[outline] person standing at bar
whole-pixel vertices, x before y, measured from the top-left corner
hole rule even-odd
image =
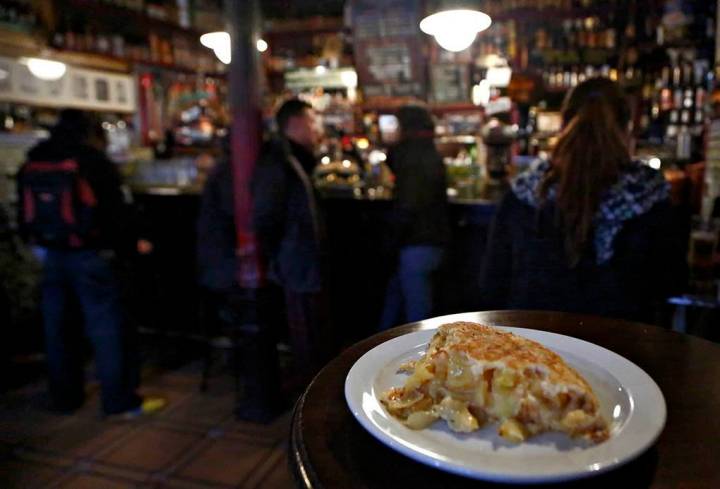
[[[101,385],[101,403],[104,414],[131,417],[154,412],[164,407],[166,401],[161,398],[141,398],[136,392],[139,381],[137,360],[131,354],[130,333],[123,317],[118,284],[111,262],[127,240],[130,226],[130,215],[122,193],[119,175],[104,153],[93,146],[93,137],[98,136],[97,123],[88,115],[73,108],[62,111],[49,139],[40,143],[28,152],[28,159],[18,174],[18,193],[21,205],[19,224],[21,234],[33,247],[43,263],[42,306],[48,368],[51,408],[61,412],[73,412],[84,402],[83,369],[80,344],[70,338],[72,329],[68,316],[70,306],[77,302],[81,308],[86,333],[93,345],[97,370]]]
[[[279,134],[263,146],[252,182],[254,211],[253,221],[262,256],[269,269],[268,277],[284,289],[293,356],[299,377],[307,382],[329,358],[332,340],[328,325],[326,307],[324,303],[321,255],[321,221],[311,179],[312,172],[317,163],[314,153],[321,136],[316,114],[310,105],[298,99],[292,99],[285,102],[275,114]]]
[[[632,160],[629,150],[629,106],[620,87],[606,78],[594,78],[582,83],[569,93],[563,105],[563,127],[549,161],[538,160],[531,169],[517,177],[500,205],[491,228],[481,279],[482,299],[487,309],[528,309],[579,312],[655,323],[658,308],[663,300],[686,282],[685,236],[670,203],[669,187],[661,173]]]
[[[396,177],[391,230],[393,245],[397,253],[397,269],[388,284],[380,328],[386,329],[404,322],[412,322],[428,318],[433,313],[434,297],[433,277],[441,266],[444,246],[448,240],[449,234],[445,168],[434,142],[435,124],[428,110],[421,106],[409,105],[401,108],[397,114],[401,140],[389,151],[388,164]]]

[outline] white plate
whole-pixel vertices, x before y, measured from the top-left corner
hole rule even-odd
[[[516,328],[501,328],[540,343],[561,355],[566,362],[582,374],[591,385],[599,399],[603,415],[611,424],[611,438],[596,446],[572,439],[560,433],[546,433],[521,444],[511,444],[497,435],[497,424],[492,424],[471,434],[460,434],[450,431],[442,419],[423,431],[410,430],[386,412],[379,401],[380,395],[390,387],[403,385],[406,375],[396,373],[399,365],[422,354],[435,330],[424,330],[389,340],[369,351],[357,361],[348,374],[345,385],[346,400],[355,417],[365,429],[384,444],[417,461],[453,473],[482,480],[522,483],[554,482],[585,477],[612,469],[635,458],[653,444],[663,429],[666,418],[666,407],[663,395],[653,380],[635,364],[605,348],[571,337],[535,330]]]

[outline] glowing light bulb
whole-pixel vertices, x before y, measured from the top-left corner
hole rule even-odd
[[[54,81],[60,79],[66,73],[67,67],[65,63],[41,58],[26,58],[20,61],[27,65],[30,72],[37,78],[48,81]]]
[[[446,10],[431,15],[423,19],[420,23],[420,29],[427,34],[434,36],[439,45],[449,51],[458,52],[467,49],[474,41],[478,33],[483,31],[490,27],[492,20],[487,14],[474,10],[458,9],[456,10]]]
[[[200,38],[201,45],[213,50],[216,56],[222,63],[227,64],[231,63],[231,50],[232,52],[230,35],[228,32],[220,31],[203,34]]]
[[[256,44],[257,48],[258,51],[262,53],[263,52],[267,51],[268,47],[269,47],[267,42],[266,41],[262,39],[258,39]]]

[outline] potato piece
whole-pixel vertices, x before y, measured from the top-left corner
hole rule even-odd
[[[512,419],[506,419],[502,424],[499,429],[498,434],[507,440],[515,443],[519,443],[525,440],[526,436],[525,432],[523,428],[516,420]]]
[[[404,424],[411,429],[416,430],[420,430],[425,428],[429,426],[433,423],[438,419],[438,415],[431,411],[418,411],[410,414]]]

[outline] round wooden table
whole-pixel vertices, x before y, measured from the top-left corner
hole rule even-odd
[[[661,388],[667,402],[668,414],[666,426],[657,443],[641,456],[616,470],[588,479],[557,485],[557,487],[608,488],[720,488],[720,345],[697,338],[643,324],[586,316],[551,312],[500,311],[462,314],[433,319],[400,327],[375,335],[347,349],[320,372],[298,401],[293,417],[290,442],[290,465],[299,487],[316,489],[385,488],[438,488],[442,489],[496,487],[490,483],[459,477],[418,463],[390,449],[368,434],[353,417],[344,399],[344,383],[348,371],[365,352],[392,338],[422,329],[434,328],[446,322],[465,320],[492,325],[538,329],[580,338],[609,349],[632,361],[649,374]]]

